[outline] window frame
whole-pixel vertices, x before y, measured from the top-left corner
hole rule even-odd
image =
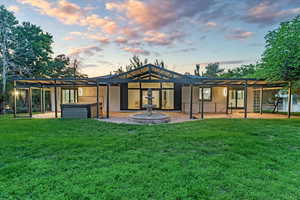
[[[212,97],[213,89],[212,87],[203,87],[203,89],[209,89],[210,90],[210,94],[208,99],[204,98],[204,101],[212,101]],[[199,87],[199,95],[198,99],[201,101],[202,101],[201,94],[202,87]]]

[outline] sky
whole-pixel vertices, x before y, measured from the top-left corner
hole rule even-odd
[[[291,19],[300,13],[300,0],[0,0],[0,4],[4,4],[9,10],[14,12],[19,21],[28,21],[41,27],[52,35],[54,40],[53,48],[54,55],[65,54],[73,58],[78,58],[81,63],[81,71],[91,77],[105,75],[115,70],[120,66],[126,66],[129,62],[129,58],[138,54],[142,59],[146,58],[153,63],[155,59],[163,60],[169,69],[182,73],[188,72],[192,74],[197,63],[203,68],[208,63],[219,62],[222,68],[229,69],[243,64],[256,63],[263,52],[265,43],[264,36],[270,31],[279,26],[280,22]]]

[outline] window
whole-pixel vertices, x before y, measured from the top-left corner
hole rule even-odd
[[[144,88],[160,88],[160,83],[141,83],[141,87]]]
[[[168,82],[163,82],[162,84],[162,88],[174,88],[174,83]]]
[[[140,83],[138,82],[131,82],[133,83],[128,83],[128,88],[140,88]]]
[[[204,100],[208,101],[212,100],[212,88],[203,88],[203,94]],[[202,91],[202,88],[199,88],[199,99],[202,100],[202,93],[201,95]]]
[[[130,89],[132,90],[128,90],[128,109],[140,109],[140,91],[139,89],[135,90],[137,89]]]

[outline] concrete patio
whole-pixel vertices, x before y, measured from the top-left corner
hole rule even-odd
[[[123,112],[112,112],[110,113],[110,117],[109,119],[103,118],[105,119],[99,119],[99,121],[111,122],[116,123],[122,123],[135,124],[129,120],[129,116],[137,113],[138,112],[130,111]],[[241,111],[237,110],[229,114],[215,113],[205,113],[204,115],[204,119],[215,119],[219,118],[228,119],[232,118],[233,119],[243,119],[245,114]],[[169,111],[171,112],[161,112],[163,113],[169,116],[170,116],[171,120],[170,123],[178,123],[188,121],[190,121],[189,116],[188,114],[181,112]],[[261,114],[257,113],[248,113],[248,118],[251,119],[287,119],[287,115],[279,114],[265,113]],[[35,114],[34,113],[33,118],[41,119],[45,118],[43,119],[55,118],[55,113],[53,112],[46,112],[48,113]],[[201,118],[200,114],[197,113],[192,115],[195,119],[199,119]],[[292,116],[292,118],[300,118],[300,116]],[[60,118],[60,113],[58,113],[58,117]]]

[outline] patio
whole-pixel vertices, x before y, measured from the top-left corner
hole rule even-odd
[[[130,111],[125,111],[123,112],[111,112],[110,114],[110,118],[99,119],[99,121],[109,122],[116,123],[120,123],[135,124],[129,120],[129,116],[132,115],[138,112]],[[237,110],[229,114],[217,113],[205,113],[204,116],[204,120],[207,119],[214,119],[218,118],[231,119],[244,119],[244,114],[243,110]],[[271,113],[262,113],[264,114],[256,113],[248,113],[248,118],[251,119],[284,119],[288,118],[288,116],[283,114]],[[161,112],[171,117],[171,122],[169,123],[178,123],[187,121],[191,121],[188,113],[187,113],[171,111],[169,112]],[[55,118],[55,112],[46,112],[48,113],[34,114],[32,118],[43,119]],[[193,115],[195,119],[196,120],[201,118],[201,114],[199,113],[195,113],[197,114],[193,114]],[[290,118],[300,118],[300,116],[293,116]],[[58,113],[59,118],[60,117],[60,113]]]

